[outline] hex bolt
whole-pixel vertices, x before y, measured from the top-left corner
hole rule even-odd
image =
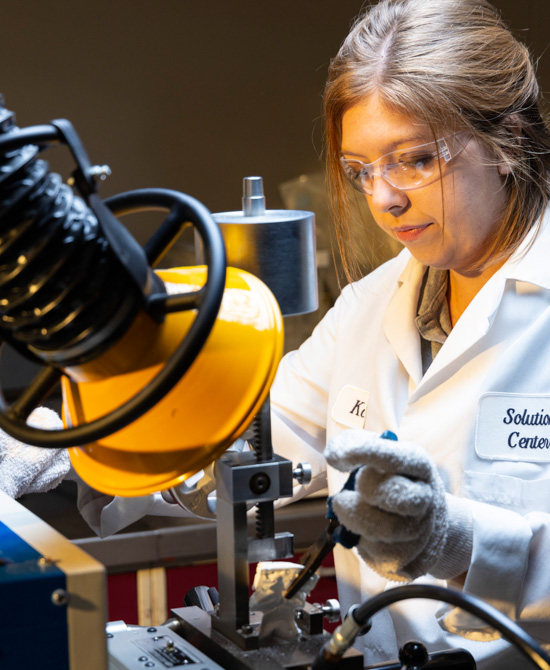
[[[111,169],[108,165],[94,165],[89,168],[88,173],[93,179],[103,181],[112,174]]]
[[[112,173],[110,167],[107,165],[96,165],[90,167],[85,174],[96,182],[100,181],[104,181]],[[72,176],[67,179],[67,184],[72,187],[76,185],[76,180],[74,176]]]

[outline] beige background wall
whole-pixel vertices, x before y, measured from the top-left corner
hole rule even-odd
[[[94,162],[110,164],[114,174],[101,190],[106,195],[143,186],[162,186],[179,189],[200,199],[214,212],[240,208],[241,178],[249,174],[263,175],[270,209],[282,206],[277,185],[301,174],[321,169],[321,97],[327,66],[364,2],[360,0],[210,0],[97,0],[90,2],[67,0],[4,1],[0,17],[0,90],[22,126],[46,122],[60,116],[72,120]],[[541,59],[541,76],[545,89],[550,92],[550,55],[547,51],[550,4],[547,0],[496,0],[512,24]]]
[[[198,198],[213,212],[240,209],[242,177],[259,173],[264,178],[268,209],[283,207],[279,185],[306,173],[322,171],[321,97],[328,64],[363,4],[362,0],[212,0],[96,0],[92,3],[75,0],[3,1],[0,14],[0,91],[22,127],[62,117],[72,120],[94,163],[108,163],[114,172],[101,191],[104,196],[146,186],[174,188]],[[542,88],[550,93],[550,54],[547,49],[550,8],[549,0],[495,0],[510,23],[539,59]],[[126,217],[125,223],[143,244],[159,222],[155,216]],[[62,148],[45,153],[53,168],[67,176],[71,164]],[[20,362],[10,368],[8,359],[7,377],[17,386],[24,377]],[[290,327],[287,333],[296,340],[302,336]]]

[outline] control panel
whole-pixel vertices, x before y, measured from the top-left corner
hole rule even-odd
[[[161,625],[149,627],[137,626],[129,626],[120,620],[107,624],[107,638],[109,661],[109,670],[145,670],[151,668],[162,670],[166,668],[177,668],[190,667],[190,670],[224,670],[192,645],[172,631],[169,627]]]

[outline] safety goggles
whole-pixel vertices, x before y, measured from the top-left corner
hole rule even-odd
[[[437,180],[440,176],[441,167],[457,156],[465,146],[467,142],[458,142],[457,137],[463,133],[458,133],[451,136],[396,152],[391,152],[370,163],[366,163],[354,158],[339,157],[345,175],[353,187],[360,192],[372,195],[375,176],[381,177],[395,188],[402,190],[411,190],[421,188]],[[390,157],[393,162],[387,162]]]

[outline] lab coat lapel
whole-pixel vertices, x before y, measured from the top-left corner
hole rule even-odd
[[[483,337],[487,334],[494,319],[504,288],[504,279],[490,286],[486,285],[470,304],[453,329],[439,352],[426,372],[417,390],[417,394],[421,393],[431,380],[445,371],[450,375],[454,374],[457,360]]]
[[[548,288],[548,279],[546,271],[547,259],[550,253],[550,234],[549,215],[547,211],[540,231],[529,234],[515,254],[496,272],[474,298],[457,323],[416,390],[415,396],[417,397],[440,381],[440,374],[450,375],[454,373],[458,359],[488,333],[498,311],[507,282],[525,283]],[[531,246],[535,236],[537,237],[536,244]],[[412,402],[415,397],[411,397]]]
[[[386,338],[396,355],[403,365],[415,386],[419,383],[422,377],[422,367],[420,349],[420,338],[415,323],[420,286],[422,277],[425,267],[412,258],[405,268],[399,280],[399,287],[389,304],[383,323],[383,329]]]
[[[412,257],[399,278],[399,287],[389,304],[383,323],[384,333],[394,352],[408,373],[411,383],[410,403],[430,390],[441,374],[450,376],[454,373],[458,359],[487,333],[496,313],[504,287],[505,275],[494,276],[476,297],[462,316],[425,375],[423,377],[420,347],[420,337],[415,323],[420,287],[425,267]]]
[[[399,279],[399,286],[388,307],[383,323],[384,335],[409,375],[411,383],[410,403],[430,390],[433,386],[441,381],[441,374],[451,377],[460,361],[460,357],[488,333],[499,307],[507,281],[518,281],[548,288],[547,260],[550,255],[550,208],[545,214],[540,231],[532,231],[517,251],[486,284],[470,304],[456,325],[425,375],[423,377],[420,349],[420,338],[415,324],[420,286],[425,267],[411,257]],[[536,244],[531,244],[536,235]]]

